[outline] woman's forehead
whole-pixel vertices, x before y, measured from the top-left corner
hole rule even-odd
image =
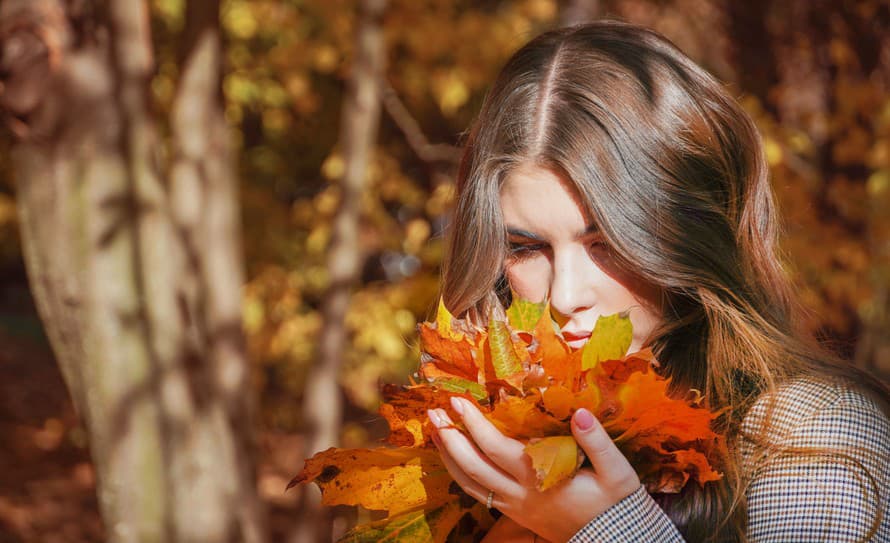
[[[561,233],[571,233],[573,237],[582,236],[594,229],[594,222],[582,202],[577,190],[572,182],[563,175],[553,170],[535,165],[520,165],[512,170],[505,178],[500,188],[500,205],[506,227],[527,229],[532,228],[550,230]]]

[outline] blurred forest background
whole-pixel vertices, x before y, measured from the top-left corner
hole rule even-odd
[[[380,438],[384,429],[376,414],[380,382],[405,382],[416,368],[415,326],[436,304],[442,245],[460,142],[500,66],[515,49],[542,30],[601,17],[620,18],[659,30],[726,84],[760,126],[785,222],[784,252],[811,315],[809,327],[859,366],[890,377],[890,3],[886,0],[362,0],[223,0],[219,3],[170,0],[95,2],[83,0],[0,1],[0,351],[0,542],[127,541],[126,522],[109,527],[107,519],[130,515],[105,502],[152,492],[134,475],[113,494],[96,494],[97,481],[114,479],[115,469],[140,472],[149,460],[129,457],[115,468],[116,457],[75,414],[71,398],[94,421],[102,420],[101,400],[116,397],[74,385],[70,397],[58,367],[70,383],[86,383],[100,373],[81,357],[57,361],[49,345],[67,344],[66,324],[44,331],[29,284],[23,254],[48,266],[60,282],[85,277],[74,248],[58,240],[80,225],[35,204],[40,180],[79,138],[78,130],[101,135],[105,118],[90,117],[90,106],[125,113],[124,164],[158,161],[161,180],[137,182],[170,191],[174,217],[195,218],[195,229],[180,232],[200,273],[183,277],[163,268],[168,241],[148,250],[145,308],[135,319],[157,320],[160,333],[171,319],[151,315],[155,290],[168,283],[192,292],[182,300],[213,333],[243,281],[243,297],[236,301],[245,342],[219,346],[210,332],[181,364],[248,364],[242,387],[219,403],[233,434],[231,451],[217,441],[215,421],[206,424],[208,439],[242,473],[214,472],[217,479],[257,480],[256,490],[241,491],[241,528],[202,539],[180,535],[182,519],[170,520],[161,541],[308,541],[305,518],[316,517],[317,495],[283,490],[308,451],[332,445],[360,446]],[[78,99],[78,90],[54,75],[84,63],[74,54],[109,43],[119,79],[108,96],[125,98],[112,105]],[[193,504],[172,499],[161,506],[194,513],[215,503],[211,483],[197,481]],[[208,217],[224,213],[235,184],[241,229],[233,234]],[[332,528],[339,534],[355,519],[350,512],[335,511]],[[191,197],[190,168],[212,181]],[[142,216],[139,207],[122,206],[121,228]],[[193,443],[165,440],[166,454]],[[212,47],[199,39],[205,29],[217,37]],[[134,240],[155,243],[138,226]],[[62,230],[54,234],[39,225],[55,221]],[[51,100],[54,122],[41,125]],[[67,28],[67,39],[54,39],[54,28]],[[88,436],[101,464],[90,461]],[[106,278],[93,276],[90,293]],[[230,177],[232,186],[212,183]]]

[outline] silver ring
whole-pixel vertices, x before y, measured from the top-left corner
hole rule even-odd
[[[494,495],[494,491],[493,490],[488,493],[488,495],[486,501],[486,505],[487,509],[491,509]]]

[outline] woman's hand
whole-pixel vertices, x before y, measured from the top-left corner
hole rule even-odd
[[[501,434],[471,402],[453,396],[452,405],[469,432],[469,438],[456,428],[443,409],[429,410],[428,416],[437,429],[434,441],[450,474],[465,492],[481,502],[486,503],[490,490],[494,493],[491,504],[517,523],[547,540],[558,542],[566,541],[592,519],[640,487],[638,476],[595,417],[586,409],[577,410],[572,419],[572,431],[576,440],[591,462],[593,469],[583,468],[572,478],[542,492],[536,489],[536,474],[521,442]]]
[[[548,541],[520,525],[504,514],[496,521],[494,525],[486,534],[480,543],[549,543]]]

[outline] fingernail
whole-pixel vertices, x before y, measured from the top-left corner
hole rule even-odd
[[[464,411],[463,400],[460,398],[452,396],[450,400],[452,406],[455,411],[463,417]]]
[[[436,409],[437,413],[444,426],[452,426],[453,423],[446,411],[443,409]]]
[[[574,415],[574,421],[576,426],[583,431],[587,431],[593,427],[595,422],[595,418],[591,412],[584,408],[579,408]]]
[[[427,410],[428,417],[435,427],[440,428],[445,427],[445,423],[441,419],[438,413],[434,410]]]

